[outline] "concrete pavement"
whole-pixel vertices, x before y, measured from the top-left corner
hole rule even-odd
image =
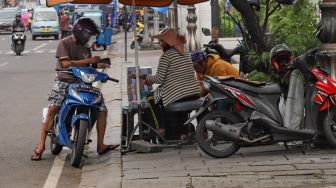
[[[88,156],[83,167],[80,187],[125,188],[143,187],[150,188],[198,188],[209,187],[213,188],[232,187],[246,187],[250,188],[269,187],[331,187],[336,184],[336,150],[306,150],[298,148],[287,150],[279,145],[243,148],[236,154],[231,157],[223,159],[215,159],[202,152],[196,145],[184,146],[180,149],[165,149],[160,153],[145,154],[137,153],[131,153],[122,156],[118,150],[102,156],[97,155],[95,144],[91,144],[87,152]],[[120,143],[121,119],[121,106],[127,103],[127,91],[126,70],[127,66],[134,66],[134,52],[129,53],[128,62],[124,62],[124,43],[123,34],[113,35],[114,44],[107,55],[111,58],[112,63],[111,68],[107,71],[110,76],[122,81],[118,84],[110,82],[103,85],[103,91],[109,112],[109,117],[106,135],[106,143]],[[155,74],[161,51],[140,51],[139,56],[140,66],[151,66]],[[130,34],[129,41],[133,38]]]

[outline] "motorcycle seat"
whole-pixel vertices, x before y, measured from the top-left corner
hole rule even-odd
[[[181,99],[176,102],[169,104],[165,107],[165,110],[171,112],[186,112],[198,109],[199,108],[200,108],[203,101],[200,96],[201,95],[193,95],[195,96],[186,97]]]
[[[276,83],[265,83],[251,82],[240,79],[227,79],[229,80],[224,80],[220,82],[223,84],[229,86],[234,87],[241,90],[246,91],[247,91],[258,94],[279,94],[281,93],[281,89],[279,85]]]

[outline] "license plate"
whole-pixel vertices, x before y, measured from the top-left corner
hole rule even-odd
[[[42,29],[42,32],[50,32],[50,29]]]
[[[78,85],[77,84],[76,89],[87,92],[93,93],[97,95],[101,94],[100,93],[100,90],[97,88],[87,85]]]

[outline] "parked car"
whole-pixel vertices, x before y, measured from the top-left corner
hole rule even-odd
[[[59,19],[56,10],[53,8],[35,8],[34,11],[32,23],[32,39],[35,40],[37,36],[38,37],[47,37],[54,36],[57,41],[59,38],[60,31],[59,26]]]
[[[12,31],[12,24],[15,19],[15,16],[18,10],[17,8],[2,8],[4,9],[0,9],[0,34],[7,33],[11,33]]]

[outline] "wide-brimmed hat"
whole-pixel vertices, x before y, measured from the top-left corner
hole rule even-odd
[[[179,53],[183,55],[184,53],[184,44],[186,43],[186,39],[184,35],[179,34],[176,30],[172,29],[167,29],[161,32],[157,35],[152,36],[152,38],[156,38],[165,42],[169,45],[175,48]]]

